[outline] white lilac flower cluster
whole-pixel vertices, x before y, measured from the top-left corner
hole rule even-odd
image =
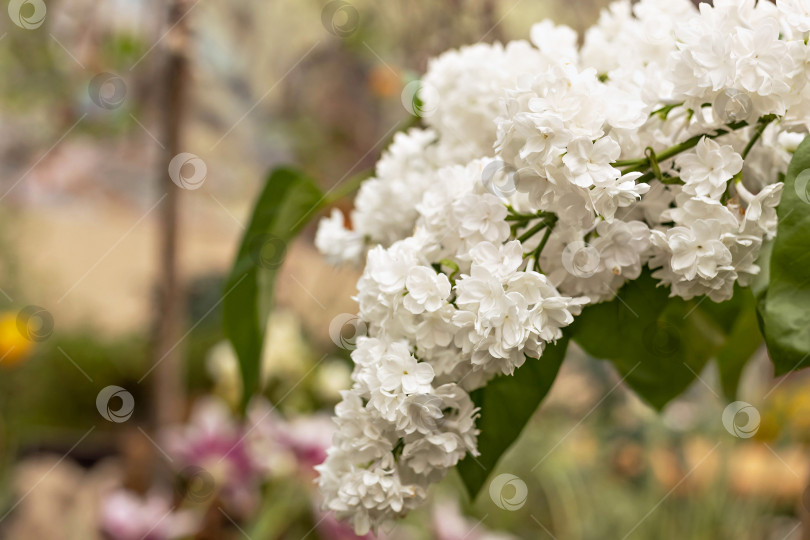
[[[643,0],[614,2],[587,33],[580,48],[573,30],[543,21],[532,28],[530,42],[473,46],[447,52],[431,62],[423,81],[426,128],[399,134],[377,165],[376,176],[362,186],[348,221],[337,209],[320,224],[315,244],[332,262],[366,262],[356,298],[369,335],[357,340],[353,385],[336,409],[338,431],[318,479],[328,507],[363,533],[421,503],[427,487],[467,454],[476,455],[476,409],[467,394],[498,374],[510,374],[525,361],[541,362],[545,345],[556,341],[584,305],[612,299],[625,281],[637,278],[646,265],[672,295],[687,299],[703,294],[718,302],[730,298],[735,283],[746,286],[759,271],[756,261],[762,242],[776,233],[776,209],[791,152],[810,127],[810,46],[810,0],[761,1],[721,0],[695,8],[688,0]]]

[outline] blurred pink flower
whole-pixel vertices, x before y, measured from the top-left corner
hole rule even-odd
[[[307,475],[314,474],[314,466],[323,462],[326,457],[326,449],[330,446],[335,427],[330,417],[325,414],[317,414],[287,421],[278,414],[270,403],[265,400],[253,400],[248,412],[248,449],[256,465],[271,473],[277,468],[281,468],[292,460],[300,473]]]
[[[369,533],[363,536],[356,535],[352,527],[346,523],[338,520],[332,512],[325,513],[317,508],[313,508],[313,517],[316,521],[316,528],[320,536],[325,539],[332,540],[354,540],[358,539],[367,540],[384,540],[385,535],[381,532],[376,535]]]
[[[174,511],[168,498],[152,493],[143,498],[127,490],[118,490],[105,497],[101,511],[100,524],[101,530],[112,540],[169,540],[186,536],[195,532],[199,527],[199,523],[195,515],[188,511]]]
[[[433,508],[433,527],[436,540],[517,540],[514,536],[503,533],[492,532],[486,529],[482,522],[469,519],[461,513],[458,503],[453,500],[445,500],[435,504]]]
[[[327,450],[331,444],[333,434],[336,426],[329,415],[318,414],[313,416],[297,418],[283,425],[280,434],[280,442],[293,452],[302,466],[311,469],[325,460]]]
[[[174,459],[173,464],[182,476],[189,476],[188,480],[198,482],[197,490],[216,492],[230,505],[246,511],[256,502],[257,480],[257,470],[247,451],[244,430],[234,421],[230,408],[219,398],[208,397],[198,401],[193,408],[189,421],[186,425],[169,428],[162,436],[168,453]],[[214,486],[204,486],[209,481],[213,482]],[[197,495],[206,495],[202,492]]]

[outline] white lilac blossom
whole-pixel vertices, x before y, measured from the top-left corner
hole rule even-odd
[[[506,45],[481,43],[456,50],[451,50],[431,60],[422,82],[420,97],[422,99],[425,123],[438,133],[443,153],[455,162],[462,163],[480,157],[491,155],[496,133],[496,127],[492,120],[500,112],[500,101],[505,90],[513,85],[519,76],[532,73],[545,68],[549,61],[544,53],[525,41],[513,41]]]
[[[740,155],[729,145],[721,145],[710,139],[703,137],[692,152],[681,154],[676,161],[681,171],[681,178],[684,182],[683,190],[690,195],[718,199],[726,192],[728,181],[742,169],[743,161]]]
[[[810,4],[805,0],[719,0],[696,7],[688,0],[619,0],[604,11],[579,48],[574,30],[544,21],[531,28],[531,41],[476,45],[445,53],[431,62],[423,81],[424,128],[398,135],[376,167],[376,175],[362,186],[347,221],[337,210],[322,222],[315,242],[331,261],[365,263],[356,298],[368,335],[357,340],[351,386],[336,407],[336,433],[318,477],[326,508],[349,520],[360,534],[373,530],[424,502],[428,488],[467,454],[477,455],[477,410],[468,393],[498,375],[509,375],[526,362],[543,362],[545,348],[559,339],[585,305],[613,299],[624,283],[639,277],[646,267],[671,295],[686,299],[704,295],[717,302],[731,298],[735,284],[747,286],[761,270],[756,262],[762,243],[776,235],[776,210],[791,153],[810,126],[810,45]]]
[[[327,260],[333,263],[338,263],[344,260],[356,261],[364,254],[364,242],[362,234],[345,228],[344,217],[339,209],[333,208],[329,218],[322,220],[319,224],[315,240],[315,244],[318,250],[326,256]]]

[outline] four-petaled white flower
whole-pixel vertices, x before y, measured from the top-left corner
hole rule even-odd
[[[697,275],[706,279],[711,279],[716,276],[719,267],[729,265],[732,261],[731,253],[721,240],[717,238],[714,232],[715,224],[710,221],[698,220],[690,228],[682,227],[674,227],[667,231],[667,237],[672,253],[672,270],[681,273],[688,279],[692,279]]]
[[[432,366],[424,362],[419,362],[412,356],[390,354],[383,357],[380,367],[379,376],[382,389],[391,392],[400,390],[406,394],[423,393],[429,392],[434,373]]]
[[[618,159],[621,149],[617,142],[609,137],[603,137],[594,142],[586,138],[577,138],[569,143],[566,153],[562,158],[563,162],[570,171],[572,182],[581,187],[587,187],[619,177],[620,172],[610,164]]]

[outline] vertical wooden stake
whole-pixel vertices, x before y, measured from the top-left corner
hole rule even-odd
[[[154,420],[158,428],[179,421],[182,417],[184,406],[184,386],[183,381],[181,331],[184,319],[184,296],[178,270],[179,232],[178,214],[182,190],[173,183],[168,173],[168,165],[172,158],[182,151],[182,129],[186,111],[188,70],[187,49],[188,38],[185,15],[189,7],[187,0],[169,0],[168,11],[168,32],[166,39],[167,52],[161,78],[158,82],[162,85],[159,110],[162,120],[162,138],[165,142],[165,149],[160,160],[158,175],[158,191],[167,194],[160,208],[159,237],[159,261],[158,284],[159,294],[153,332],[153,365],[155,365],[153,384],[153,408]]]

